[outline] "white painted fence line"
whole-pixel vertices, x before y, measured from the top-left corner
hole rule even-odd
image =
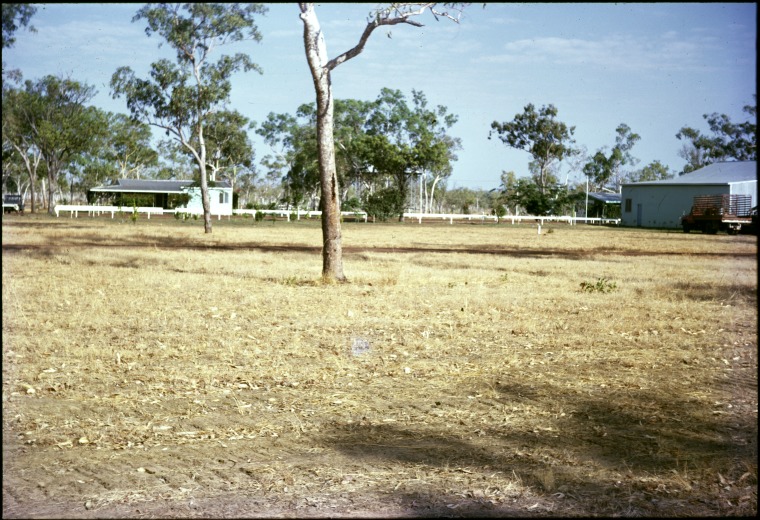
[[[526,215],[497,217],[493,215],[477,214],[447,214],[425,213],[404,213],[404,218],[417,219],[420,224],[424,220],[448,220],[451,225],[456,220],[479,221],[510,221],[512,225],[525,221],[542,225],[548,222],[564,222],[574,226],[579,223],[594,224],[607,224],[620,225],[620,219],[559,216],[534,216]],[[110,212],[113,219],[116,213],[131,215],[135,210],[139,213],[147,214],[149,220],[151,215],[176,214],[202,214],[201,210],[191,210],[186,208],[166,209],[158,207],[131,207],[79,205],[56,205],[54,210],[58,218],[61,211],[69,211],[71,218],[77,217],[80,212],[87,212],[88,216],[94,216]],[[236,209],[231,211],[235,215],[244,215],[248,214],[254,217],[258,213],[283,217],[290,221],[293,214],[299,221],[302,216],[309,218],[322,216],[322,211],[261,210],[253,209]],[[343,211],[340,215],[351,217],[360,218],[367,222],[369,217],[365,211]],[[216,216],[221,219],[222,213]]]
[[[246,209],[238,209],[233,210],[233,214],[239,215],[243,215],[247,214],[251,215],[255,218],[257,213],[279,216],[284,217],[289,221],[291,220],[291,215],[296,215],[296,219],[299,220],[303,216],[308,218],[317,217],[321,217],[322,211],[285,210],[268,210]],[[342,211],[340,215],[345,216],[361,218],[367,223],[368,217],[366,212],[362,211]]]
[[[131,207],[84,205],[64,205],[58,204],[53,208],[58,218],[61,211],[69,211],[71,218],[78,218],[79,213],[87,212],[88,216],[95,216],[104,213],[110,213],[113,219],[116,213],[123,213],[130,216],[135,210],[139,213],[146,213],[150,219],[151,214],[156,215],[160,215],[168,211],[172,212],[172,210],[165,210],[159,207]]]
[[[61,211],[66,211],[70,212],[70,218],[78,218],[78,214],[86,212],[90,216],[98,216],[104,213],[111,213],[113,219],[118,212],[128,216],[134,212],[147,214],[148,220],[152,215],[175,214],[196,214],[201,215],[203,211],[184,208],[170,209],[166,209],[159,207],[140,207],[116,206],[80,205],[62,205],[60,204],[55,206],[54,210],[58,218]],[[219,221],[223,215],[217,214]],[[224,216],[231,216],[228,213]]]
[[[495,215],[475,214],[443,214],[421,213],[404,213],[404,218],[417,219],[420,224],[423,219],[444,220],[449,220],[450,225],[455,220],[466,220],[470,221],[477,220],[485,221],[487,220],[496,222],[503,221],[510,221],[514,226],[515,222],[521,223],[527,221],[541,225],[547,222],[565,222],[571,225],[575,225],[579,222],[583,222],[593,224],[612,224],[619,225],[621,219],[596,218],[561,216],[533,216],[529,215],[496,217]]]

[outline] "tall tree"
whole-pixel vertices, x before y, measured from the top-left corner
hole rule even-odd
[[[109,138],[103,156],[114,163],[117,169],[117,175],[121,178],[141,178],[146,170],[156,165],[158,160],[158,154],[151,146],[152,133],[149,125],[143,122],[132,119],[123,114],[108,113]]]
[[[210,158],[208,165],[212,173],[212,181],[216,181],[217,177],[227,179],[234,188],[238,173],[238,169],[243,170],[253,167],[255,153],[247,131],[256,127],[254,123],[237,111],[222,111],[211,114],[207,122],[206,141],[207,149],[211,151]]]
[[[699,130],[685,126],[675,135],[679,140],[683,139],[687,141],[678,154],[688,162],[683,169],[683,173],[687,173],[703,167],[711,163],[728,160],[747,161],[757,160],[756,115],[756,101],[754,105],[746,105],[743,110],[749,117],[746,121],[739,123],[733,123],[727,115],[715,113],[702,115],[709,125],[712,136],[702,134]]]
[[[460,147],[460,140],[447,135],[447,131],[458,120],[455,115],[447,113],[446,107],[439,106],[434,110],[429,109],[423,92],[412,90],[412,106],[408,105],[404,96],[400,91],[384,88],[375,103],[375,107],[367,123],[368,144],[367,149],[369,161],[378,175],[389,177],[393,180],[394,188],[397,192],[395,211],[401,222],[411,183],[415,176],[419,175],[421,183],[423,174],[435,172],[440,176],[451,169],[450,162],[456,158],[454,151]]]
[[[35,105],[33,95],[25,90],[14,88],[4,84],[2,91],[2,131],[3,153],[3,171],[4,185],[6,176],[16,169],[10,165],[18,161],[29,179],[29,186],[31,193],[31,213],[36,212],[36,191],[38,180],[38,171],[42,162],[42,154],[40,149],[37,145],[32,130],[32,126],[36,118],[32,111]]]
[[[640,136],[632,132],[628,125],[621,123],[616,129],[616,143],[612,148],[609,155],[606,155],[604,149],[599,150],[590,159],[584,167],[584,172],[599,188],[603,188],[610,184],[609,189],[619,192],[626,177],[626,172],[622,170],[623,166],[628,165],[635,166],[639,160],[632,156],[631,149],[640,140]]]
[[[334,102],[330,72],[339,65],[359,55],[363,50],[372,33],[379,27],[406,24],[418,27],[424,25],[412,18],[430,11],[436,18],[443,17],[456,21],[458,18],[435,8],[437,3],[395,4],[372,11],[356,46],[332,59],[328,57],[325,36],[317,16],[313,3],[299,3],[300,17],[304,25],[303,39],[307,61],[312,77],[315,89],[317,106],[317,138],[321,195],[323,247],[322,255],[323,260],[322,277],[327,281],[345,281],[342,256],[342,239],[340,219],[340,192],[337,174],[334,143]]]
[[[33,4],[19,3],[2,3],[2,49],[11,48],[15,42],[15,34],[18,29],[22,27],[26,27],[32,32],[36,31],[35,27],[28,24],[38,9]]]
[[[537,177],[536,182],[539,192],[543,194],[549,185],[549,178],[553,164],[561,161],[575,152],[573,146],[575,142],[572,137],[576,127],[569,127],[564,123],[557,120],[558,109],[552,105],[545,106],[536,111],[534,104],[529,104],[524,107],[524,112],[516,115],[512,121],[500,123],[496,121],[492,123],[488,138],[496,133],[501,141],[509,147],[526,151],[532,156],[537,168]]]
[[[212,231],[208,190],[207,166],[209,161],[204,131],[208,120],[214,112],[222,109],[229,98],[231,87],[230,76],[239,70],[261,70],[247,55],[240,53],[231,56],[223,55],[215,63],[209,60],[210,54],[221,45],[246,39],[261,41],[261,36],[254,20],[254,15],[263,14],[268,10],[262,4],[187,3],[183,4],[147,4],[133,17],[133,21],[143,20],[147,21],[146,35],[157,33],[176,51],[176,65],[165,58],[152,64],[149,80],[139,79],[129,67],[121,67],[112,75],[111,86],[114,97],[126,96],[128,109],[134,117],[165,130],[193,156],[198,167],[204,216],[204,229],[207,234]]]
[[[670,171],[668,167],[662,164],[659,160],[655,160],[648,165],[639,170],[630,173],[627,179],[631,182],[642,182],[663,180],[673,178],[674,174]]]
[[[15,99],[20,103],[12,108],[17,142],[22,143],[24,155],[39,153],[47,169],[48,213],[54,214],[54,201],[61,173],[73,160],[90,149],[104,131],[101,114],[96,108],[85,106],[95,95],[94,87],[74,81],[51,76],[47,76],[36,82],[26,81],[23,95]]]

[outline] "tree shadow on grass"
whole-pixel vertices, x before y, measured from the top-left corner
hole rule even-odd
[[[473,436],[468,436],[480,423],[457,429],[456,437],[449,428],[436,430],[427,424],[337,424],[321,439],[325,445],[366,464],[396,463],[405,468],[422,468],[423,472],[448,471],[442,478],[450,478],[452,468],[482,476],[484,486],[490,474],[512,475],[522,487],[530,489],[539,508],[529,514],[524,507],[512,507],[509,502],[488,500],[488,496],[466,495],[474,489],[460,490],[459,496],[446,496],[438,490],[402,489],[392,495],[418,516],[538,516],[561,516],[570,512],[599,515],[662,515],[663,503],[675,503],[665,514],[673,514],[680,510],[684,514],[715,514],[721,511],[715,496],[720,489],[706,489],[720,478],[756,486],[756,476],[745,474],[757,460],[757,425],[752,412],[731,418],[713,412],[705,402],[683,398],[659,390],[641,390],[598,395],[580,394],[568,395],[561,386],[549,383],[538,387],[516,384],[495,386],[500,396],[495,402],[512,406],[530,402],[533,407],[546,410],[565,409],[569,412],[549,423],[538,419],[534,428],[506,423],[483,428]],[[553,508],[554,495],[563,496],[561,510]],[[690,510],[682,509],[688,501]]]
[[[264,244],[253,242],[220,243],[212,237],[200,234],[198,240],[180,236],[145,236],[111,237],[106,239],[96,231],[73,236],[65,236],[43,244],[2,244],[3,253],[25,252],[29,254],[44,256],[70,249],[95,248],[140,249],[190,251],[241,251],[290,252],[316,255],[321,253],[321,247],[304,244]],[[695,253],[662,252],[642,250],[595,250],[573,249],[495,247],[491,245],[464,244],[449,246],[436,246],[428,245],[368,247],[344,246],[343,251],[347,256],[371,252],[376,253],[408,254],[455,253],[500,256],[519,258],[560,258],[570,260],[584,260],[600,256],[612,255],[633,256],[706,256],[755,257],[756,253],[717,253],[713,252]]]

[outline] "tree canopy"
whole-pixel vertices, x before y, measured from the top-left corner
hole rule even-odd
[[[495,120],[492,124],[488,139],[495,133],[503,143],[509,147],[526,151],[531,155],[537,166],[538,177],[535,182],[540,193],[544,193],[549,185],[548,178],[552,164],[561,161],[575,152],[573,135],[575,130],[574,126],[570,127],[557,119],[558,109],[550,104],[537,110],[532,103],[524,106],[524,112],[516,114],[512,121],[500,123]]]
[[[247,54],[239,53],[232,56],[223,55],[213,63],[208,57],[218,46],[246,39],[260,41],[261,37],[253,16],[267,12],[262,4],[199,3],[195,4],[148,4],[139,10],[132,21],[145,20],[147,24],[146,35],[157,33],[176,51],[176,64],[164,58],[151,64],[150,79],[138,79],[129,67],[120,67],[112,76],[111,85],[113,97],[125,96],[132,116],[164,130],[181,144],[194,159],[198,168],[204,213],[204,227],[206,234],[211,232],[211,223],[207,173],[208,157],[204,130],[211,115],[222,109],[229,98],[231,89],[230,76],[237,71],[260,70]]]
[[[727,115],[715,113],[702,115],[709,125],[712,136],[702,134],[699,130],[686,126],[682,127],[676,135],[677,139],[688,141],[682,148],[679,155],[687,161],[682,173],[688,173],[712,163],[729,160],[746,161],[757,161],[756,116],[756,94],[755,104],[743,106],[743,111],[749,116],[746,121],[739,123],[734,123]]]

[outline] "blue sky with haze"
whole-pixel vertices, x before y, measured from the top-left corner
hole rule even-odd
[[[425,15],[422,28],[402,25],[376,30],[363,53],[332,71],[335,98],[374,100],[383,87],[401,90],[410,102],[412,89],[424,92],[430,106],[443,105],[460,120],[449,132],[463,141],[448,187],[497,188],[503,170],[526,176],[531,158],[527,152],[508,148],[496,138],[487,140],[492,121],[510,121],[530,102],[538,108],[552,103],[558,110],[558,120],[575,127],[575,141],[590,153],[615,144],[615,128],[623,122],[642,137],[631,153],[640,160],[637,169],[657,159],[678,173],[686,162],[677,154],[683,145],[674,135],[685,125],[709,132],[702,114],[725,113],[736,123],[747,119],[743,106],[756,103],[757,3],[528,4],[493,3],[467,6],[459,24]],[[38,32],[17,31],[15,46],[3,51],[4,67],[20,69],[26,79],[38,79],[48,74],[69,76],[94,86],[99,91],[92,103],[108,111],[127,113],[126,100],[109,97],[110,77],[119,66],[129,66],[144,78],[152,61],[174,55],[166,45],[159,49],[160,37],[146,36],[144,23],[130,21],[141,4],[37,4],[38,9],[31,22]],[[270,11],[256,22],[263,36],[261,43],[247,42],[220,48],[215,55],[244,51],[263,69],[263,76],[253,72],[235,74],[230,107],[261,123],[270,112],[294,114],[300,104],[314,102],[315,96],[303,49],[302,30],[297,4],[267,4]],[[355,45],[365,25],[367,15],[376,3],[327,4],[316,5],[331,58]],[[272,151],[259,137],[251,133],[258,160]],[[582,175],[564,165],[560,178],[581,181]]]

